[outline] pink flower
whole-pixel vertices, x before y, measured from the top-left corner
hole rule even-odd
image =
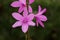
[[[40,6],[39,5],[38,12],[35,16],[37,26],[38,26],[38,22],[43,28],[44,26],[44,25],[42,21],[47,21],[47,17],[43,15],[46,11],[46,9],[45,7],[42,11]]]
[[[25,34],[27,31],[29,26],[35,26],[35,23],[32,21],[34,17],[34,14],[29,14],[28,16],[27,8],[24,8],[23,16],[16,12],[12,13],[13,18],[14,18],[18,21],[14,22],[16,23],[12,25],[13,28],[20,27],[18,26],[22,26],[22,30]]]
[[[24,7],[28,6],[26,4],[26,0],[17,0],[19,1],[15,1],[10,5],[13,7],[19,7],[19,8],[18,12],[21,13],[24,9]],[[34,1],[35,0],[29,0],[29,4],[32,4]]]

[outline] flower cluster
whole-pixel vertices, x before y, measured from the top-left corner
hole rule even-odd
[[[11,26],[14,28],[22,26],[21,28],[24,33],[25,33],[29,30],[28,29],[29,26],[33,26],[37,25],[38,27],[38,22],[43,28],[44,26],[44,25],[42,21],[47,21],[47,17],[42,14],[46,12],[46,8],[43,9],[43,11],[40,5],[38,7],[38,12],[35,14],[33,14],[33,11],[31,6],[29,5],[31,4],[36,0],[28,0],[29,2],[27,6],[27,0],[20,0],[12,2],[11,6],[14,7],[18,7],[18,9],[19,7],[18,12],[14,12],[12,13],[13,19],[14,17],[17,21]],[[31,20],[36,19],[36,23],[35,23]],[[21,14],[22,13],[24,14]]]

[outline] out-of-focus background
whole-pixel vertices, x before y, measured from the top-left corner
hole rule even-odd
[[[36,11],[37,13],[38,7],[38,5],[41,5],[42,9],[45,8],[47,8],[47,12],[43,15],[46,15],[48,19],[45,23],[44,21],[45,28],[40,27],[42,26],[36,27],[30,27],[30,35],[32,39],[33,40],[60,40],[60,0],[35,0],[35,2],[31,5],[35,13]],[[13,29],[12,26],[13,22],[14,24],[16,20],[11,16],[12,12],[16,12],[14,11],[18,12],[16,11],[19,9],[11,7],[10,5],[13,1],[17,1],[15,0],[0,0],[0,40],[25,40],[25,36],[23,35],[25,35],[21,30],[21,28],[17,28]]]

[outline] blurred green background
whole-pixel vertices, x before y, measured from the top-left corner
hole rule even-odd
[[[35,0],[35,2],[31,5],[35,13],[36,11],[37,13],[38,7],[39,4],[40,6],[41,4],[42,8],[47,8],[47,12],[45,14],[47,17],[48,19],[45,23],[44,21],[45,28],[40,27],[42,26],[36,27],[30,27],[30,31],[29,29],[30,33],[30,35],[32,39],[33,40],[60,40],[60,0]],[[21,30],[21,28],[17,28],[13,29],[12,26],[12,25],[16,20],[11,16],[12,12],[14,12],[18,10],[17,8],[14,8],[9,5],[14,1],[16,0],[0,0],[0,40],[25,40],[25,35]]]

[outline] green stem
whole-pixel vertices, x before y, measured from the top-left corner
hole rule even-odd
[[[25,35],[26,40],[33,40],[30,38],[29,29],[28,31]]]
[[[26,32],[25,37],[25,39],[28,40],[28,36]]]
[[[31,40],[31,38],[28,30],[28,40]]]

